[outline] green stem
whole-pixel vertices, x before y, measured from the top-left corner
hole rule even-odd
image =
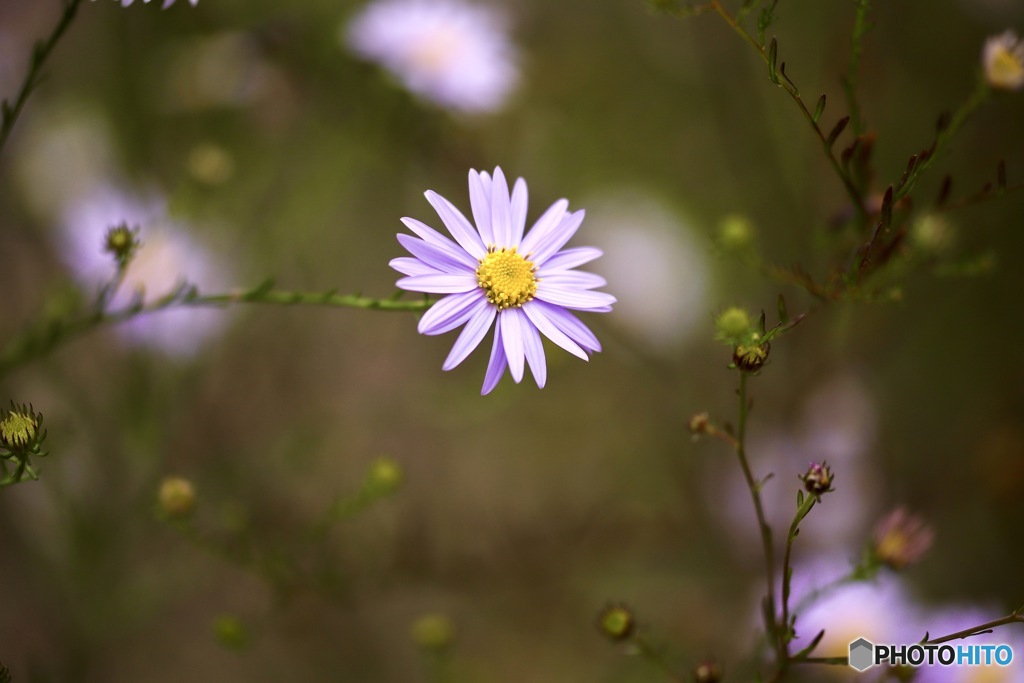
[[[32,92],[41,82],[41,69],[56,45],[72,22],[82,0],[68,0],[57,24],[47,39],[36,44],[31,57],[28,71],[23,81],[13,105],[4,100],[2,106],[2,123],[0,123],[0,151],[5,144],[19,115]]]
[[[45,356],[57,347],[100,326],[124,322],[161,311],[181,307],[224,307],[237,304],[302,305],[356,308],[372,310],[423,312],[434,303],[428,299],[405,301],[394,298],[378,299],[354,295],[342,295],[335,292],[297,292],[272,289],[269,282],[251,289],[217,294],[201,295],[191,286],[183,285],[166,295],[148,302],[134,301],[118,309],[108,310],[102,306],[103,300],[91,311],[70,319],[51,320],[25,332],[11,342],[0,356],[0,377],[31,360]]]
[[[791,557],[792,549],[800,524],[817,502],[817,498],[811,494],[801,498],[800,504],[789,529],[785,548],[782,572],[782,618],[780,624],[781,641],[780,650],[784,656],[779,663],[779,677],[784,672],[790,662],[789,649],[789,642],[791,637],[789,604],[791,585]]]
[[[777,82],[794,102],[818,138],[824,153],[835,173],[842,183],[857,214],[865,223],[870,219],[860,192],[853,181],[832,152],[828,138],[818,125],[813,114],[807,107],[795,86],[784,76]],[[710,7],[738,34],[757,51],[761,58],[770,68],[774,68],[771,57],[766,50],[721,4],[719,0],[711,0]]]
[[[945,146],[960,130],[978,108],[982,104],[987,100],[991,92],[989,87],[983,78],[979,77],[975,89],[965,102],[954,113],[948,125],[937,134],[934,144],[927,157],[919,161],[908,175],[901,187],[895,189],[893,197],[893,204],[910,194],[920,176],[932,163],[939,155],[939,153]]]
[[[670,681],[677,683],[685,683],[684,679],[678,674],[660,652],[644,639],[638,636],[633,638],[633,643],[637,648],[640,654],[664,672]]]
[[[736,450],[740,465],[753,502],[758,522],[763,549],[767,587],[765,612],[764,616],[767,635],[781,660],[784,654],[779,639],[776,618],[774,587],[775,583],[774,566],[774,554],[771,528],[767,521],[760,493],[760,484],[755,480],[746,457],[745,442],[746,425],[748,416],[747,385],[748,374],[741,371],[739,393],[739,414]]]
[[[843,657],[810,657],[792,660],[793,663],[800,664],[811,664],[838,665],[847,666],[849,663],[848,657]]]
[[[851,51],[847,74],[843,81],[843,88],[847,99],[851,120],[851,130],[856,137],[864,133],[864,126],[860,108],[856,95],[860,58],[862,51],[862,38],[870,30],[871,26],[867,20],[867,14],[870,8],[870,0],[855,0],[856,8],[855,20],[851,38]]]

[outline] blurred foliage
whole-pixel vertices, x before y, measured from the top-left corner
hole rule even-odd
[[[722,217],[747,217],[761,258],[823,277],[835,217],[849,207],[813,136],[752,51],[713,15],[679,21],[653,12],[642,1],[520,0],[507,6],[522,50],[523,86],[503,113],[476,119],[456,117],[421,103],[339,46],[338,30],[361,3],[332,1],[202,0],[197,7],[85,2],[0,158],[1,343],[68,288],[47,193],[64,191],[62,166],[93,168],[106,163],[135,186],[166,191],[173,211],[216,247],[241,287],[271,276],[287,288],[389,295],[401,215],[437,224],[421,192],[432,188],[467,210],[466,170],[500,166],[531,183],[531,219],[559,196],[589,210],[578,244],[618,196],[640,196],[665,208],[687,232],[711,279],[692,326],[670,345],[650,343],[643,329],[608,320],[590,320],[606,348],[587,365],[553,352],[547,389],[506,381],[486,400],[477,395],[487,357],[482,351],[449,374],[440,369],[452,339],[419,337],[412,313],[266,308],[237,311],[228,330],[191,361],[173,360],[122,345],[109,329],[81,339],[5,378],[2,394],[44,410],[50,436],[41,481],[0,491],[0,656],[18,681],[172,681],[197,672],[209,680],[428,680],[409,629],[422,614],[444,614],[458,635],[445,670],[453,681],[642,681],[657,675],[635,658],[624,658],[594,633],[593,618],[609,599],[622,600],[671,644],[670,660],[685,671],[705,660],[736,661],[752,644],[760,578],[742,539],[722,525],[717,485],[740,474],[714,447],[693,447],[685,423],[693,412],[734,415],[735,387],[729,352],[714,342],[714,315],[731,305],[773,311],[780,292],[794,313],[814,303],[801,288],[772,281],[715,246]],[[837,377],[856,377],[876,415],[862,467],[870,474],[862,514],[874,520],[899,502],[918,510],[934,524],[938,539],[925,567],[907,575],[922,604],[959,600],[1011,608],[1021,601],[1019,529],[1024,525],[1024,362],[1019,301],[1024,273],[1012,260],[1024,250],[1022,194],[949,212],[958,262],[906,273],[896,304],[836,304],[773,344],[770,361],[753,385],[752,437],[799,433],[810,396]],[[899,177],[909,155],[930,144],[938,112],[954,109],[972,90],[985,37],[1024,22],[1021,4],[996,0],[911,0],[876,4],[860,58],[860,113],[882,177]],[[206,512],[228,533],[285,548],[297,528],[315,524],[341,491],[357,491],[381,452],[400,466],[401,491],[331,528],[323,543],[337,572],[330,589],[284,591],[178,535],[152,512],[161,480],[172,474],[194,481]],[[826,131],[839,115],[856,4],[781,1],[771,27],[806,98],[827,94]],[[1024,96],[1007,94],[981,109],[920,181],[915,196],[933,198],[950,171],[956,196],[968,196],[994,177],[1001,158],[1012,183],[1024,176]],[[14,93],[36,38],[46,34],[60,10],[57,2],[0,3],[0,91]],[[88,121],[90,149],[66,148],[29,173],[47,127]],[[808,459],[795,454],[768,486],[793,487]],[[823,407],[826,425],[844,420],[841,405]],[[628,272],[607,273],[611,293]],[[839,497],[845,472],[834,462]],[[833,552],[856,558],[860,545]],[[671,301],[683,292],[650,292]]]

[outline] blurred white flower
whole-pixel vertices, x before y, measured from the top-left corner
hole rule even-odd
[[[105,186],[71,207],[65,213],[58,248],[66,264],[90,297],[115,274],[114,260],[103,248],[105,236],[112,226],[125,222],[130,227],[138,226],[141,245],[126,272],[123,282],[109,305],[114,309],[127,306],[138,293],[148,302],[167,294],[186,281],[204,291],[223,289],[223,269],[196,243],[183,226],[168,217],[165,203],[158,197],[138,197]],[[195,353],[203,342],[224,325],[224,311],[198,308],[174,308],[163,312],[143,315],[116,326],[116,330],[126,341],[158,349],[172,356],[187,356]]]
[[[588,213],[591,241],[604,251],[605,257],[593,269],[606,277],[619,300],[615,315],[609,321],[626,327],[628,331],[654,348],[671,352],[707,319],[708,274],[703,254],[697,244],[690,228],[661,203],[649,196],[623,193],[618,196],[589,202],[592,207]]]
[[[515,49],[508,36],[503,18],[496,10],[458,0],[375,0],[342,29],[341,40],[358,55],[381,64],[398,78],[413,93],[440,106],[468,113],[493,112],[501,107],[518,81]]]
[[[985,78],[993,88],[1008,90],[1016,90],[1024,86],[1024,43],[1011,31],[1007,31],[1000,35],[991,37],[986,41],[983,51],[983,63]]]
[[[252,107],[259,116],[279,120],[289,112],[293,102],[286,77],[279,67],[267,59],[258,41],[250,34],[234,31],[226,31],[185,40],[170,49],[166,64],[154,78],[154,83],[162,89],[161,98],[163,107],[170,112],[191,111],[222,107]]]
[[[115,155],[108,121],[104,115],[79,106],[39,110],[26,119],[23,134],[16,140],[15,177],[29,207],[36,216],[48,222],[58,220],[67,208],[87,196],[108,177],[115,172]]]

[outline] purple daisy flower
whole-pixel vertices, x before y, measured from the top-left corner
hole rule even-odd
[[[425,313],[417,326],[420,334],[437,335],[465,325],[442,368],[449,371],[460,363],[478,346],[494,322],[493,346],[482,389],[485,396],[497,385],[507,365],[515,382],[521,382],[527,362],[539,387],[545,386],[546,364],[540,333],[574,355],[588,361],[588,353],[602,350],[598,339],[569,309],[608,313],[616,299],[607,293],[591,291],[607,283],[601,276],[573,269],[602,255],[601,250],[591,247],[562,248],[582,224],[585,211],[569,212],[567,199],[556,200],[524,236],[528,200],[525,180],[518,178],[511,193],[501,168],[495,168],[493,178],[486,172],[469,171],[470,199],[475,228],[452,203],[431,190],[424,194],[456,242],[411,217],[401,220],[419,238],[400,233],[397,240],[414,256],[392,259],[390,266],[406,276],[396,281],[399,288],[418,292],[447,294]]]

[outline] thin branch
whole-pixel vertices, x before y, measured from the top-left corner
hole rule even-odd
[[[870,219],[860,191],[832,152],[829,139],[818,125],[816,118],[806,105],[795,86],[785,75],[784,67],[776,74],[774,56],[747,31],[721,4],[719,0],[711,0],[708,6],[718,14],[728,25],[756,50],[769,69],[772,80],[786,92],[797,106],[819,139],[824,153],[834,171],[842,183],[858,216],[865,222]]]
[[[82,0],[68,0],[60,18],[54,29],[46,40],[36,43],[30,60],[29,69],[23,81],[13,105],[4,100],[0,109],[2,113],[2,123],[0,123],[0,151],[5,144],[19,115],[32,92],[42,82],[41,69],[61,38],[74,19],[78,8]]]
[[[856,14],[851,39],[851,50],[847,74],[843,79],[843,88],[847,99],[850,115],[853,134],[858,137],[864,133],[864,125],[859,104],[856,93],[863,36],[873,27],[867,20],[867,14],[870,9],[870,0],[855,0],[856,6]]]
[[[146,302],[138,296],[124,307],[110,310],[99,304],[91,311],[69,319],[53,319],[29,329],[9,343],[0,358],[0,377],[31,360],[45,356],[54,349],[75,338],[102,326],[124,322],[173,308],[188,307],[225,307],[237,304],[302,305],[356,308],[372,310],[423,312],[435,302],[429,299],[403,300],[395,298],[378,299],[357,295],[342,295],[333,290],[325,292],[299,292],[272,289],[273,281],[267,281],[252,289],[205,295],[201,294],[192,286],[184,284],[162,297]]]

